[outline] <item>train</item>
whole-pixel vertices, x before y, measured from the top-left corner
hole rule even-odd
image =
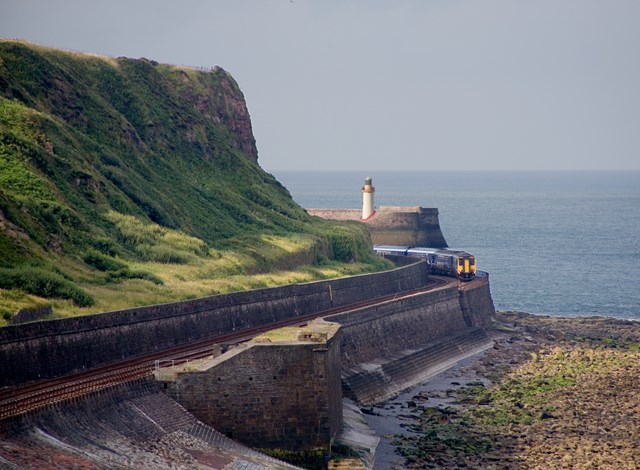
[[[429,272],[436,274],[455,277],[463,281],[470,281],[476,276],[476,264],[475,257],[467,252],[445,249],[440,249],[421,247],[378,245],[374,245],[373,250],[380,255],[385,255],[408,256],[426,259]]]

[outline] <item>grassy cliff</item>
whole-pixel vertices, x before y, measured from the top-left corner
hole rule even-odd
[[[239,289],[267,286],[378,269],[382,266],[371,254],[369,236],[363,225],[354,223],[338,224],[312,218],[292,200],[288,191],[258,165],[257,151],[244,98],[233,78],[221,68],[202,71],[160,64],[146,59],[109,58],[65,52],[18,41],[0,41],[0,324],[20,309],[53,305],[54,315],[87,313],[207,295]]]

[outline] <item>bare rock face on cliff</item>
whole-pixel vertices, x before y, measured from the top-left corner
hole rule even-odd
[[[253,161],[257,163],[258,153],[249,115],[244,96],[232,76],[219,66],[215,66],[209,73],[211,75],[191,75],[185,70],[180,70],[181,80],[187,87],[184,96],[185,100],[193,106],[214,124],[222,124],[231,131],[230,140],[233,146],[242,152]],[[212,82],[202,84],[202,80]]]
[[[251,123],[245,100],[236,83],[229,74],[219,67],[216,67],[213,72],[223,74],[220,80],[221,91],[219,92],[218,115],[222,116],[223,122],[230,128],[234,135],[233,144],[250,158],[257,162],[258,154],[255,139],[253,135]]]

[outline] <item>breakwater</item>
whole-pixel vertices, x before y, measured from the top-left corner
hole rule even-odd
[[[382,206],[369,218],[364,222],[370,232],[373,244],[409,246],[421,246],[439,248],[446,248],[447,244],[440,227],[439,218],[439,212],[437,208],[425,208],[418,206],[409,207],[391,206]],[[332,220],[361,220],[362,211],[358,209],[321,209],[306,209],[309,214],[319,217]]]

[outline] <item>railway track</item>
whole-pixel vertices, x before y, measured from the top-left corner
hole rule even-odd
[[[254,328],[250,328],[200,341],[190,343],[182,346],[84,371],[57,378],[0,390],[0,420],[20,415],[55,404],[64,402],[128,382],[150,376],[156,368],[179,364],[213,355],[213,349],[221,345],[231,345],[247,341],[256,336],[270,330],[290,326],[302,326],[314,319],[353,310],[407,297],[439,287],[455,280],[432,278],[432,283],[422,288],[368,300],[288,319]]]

